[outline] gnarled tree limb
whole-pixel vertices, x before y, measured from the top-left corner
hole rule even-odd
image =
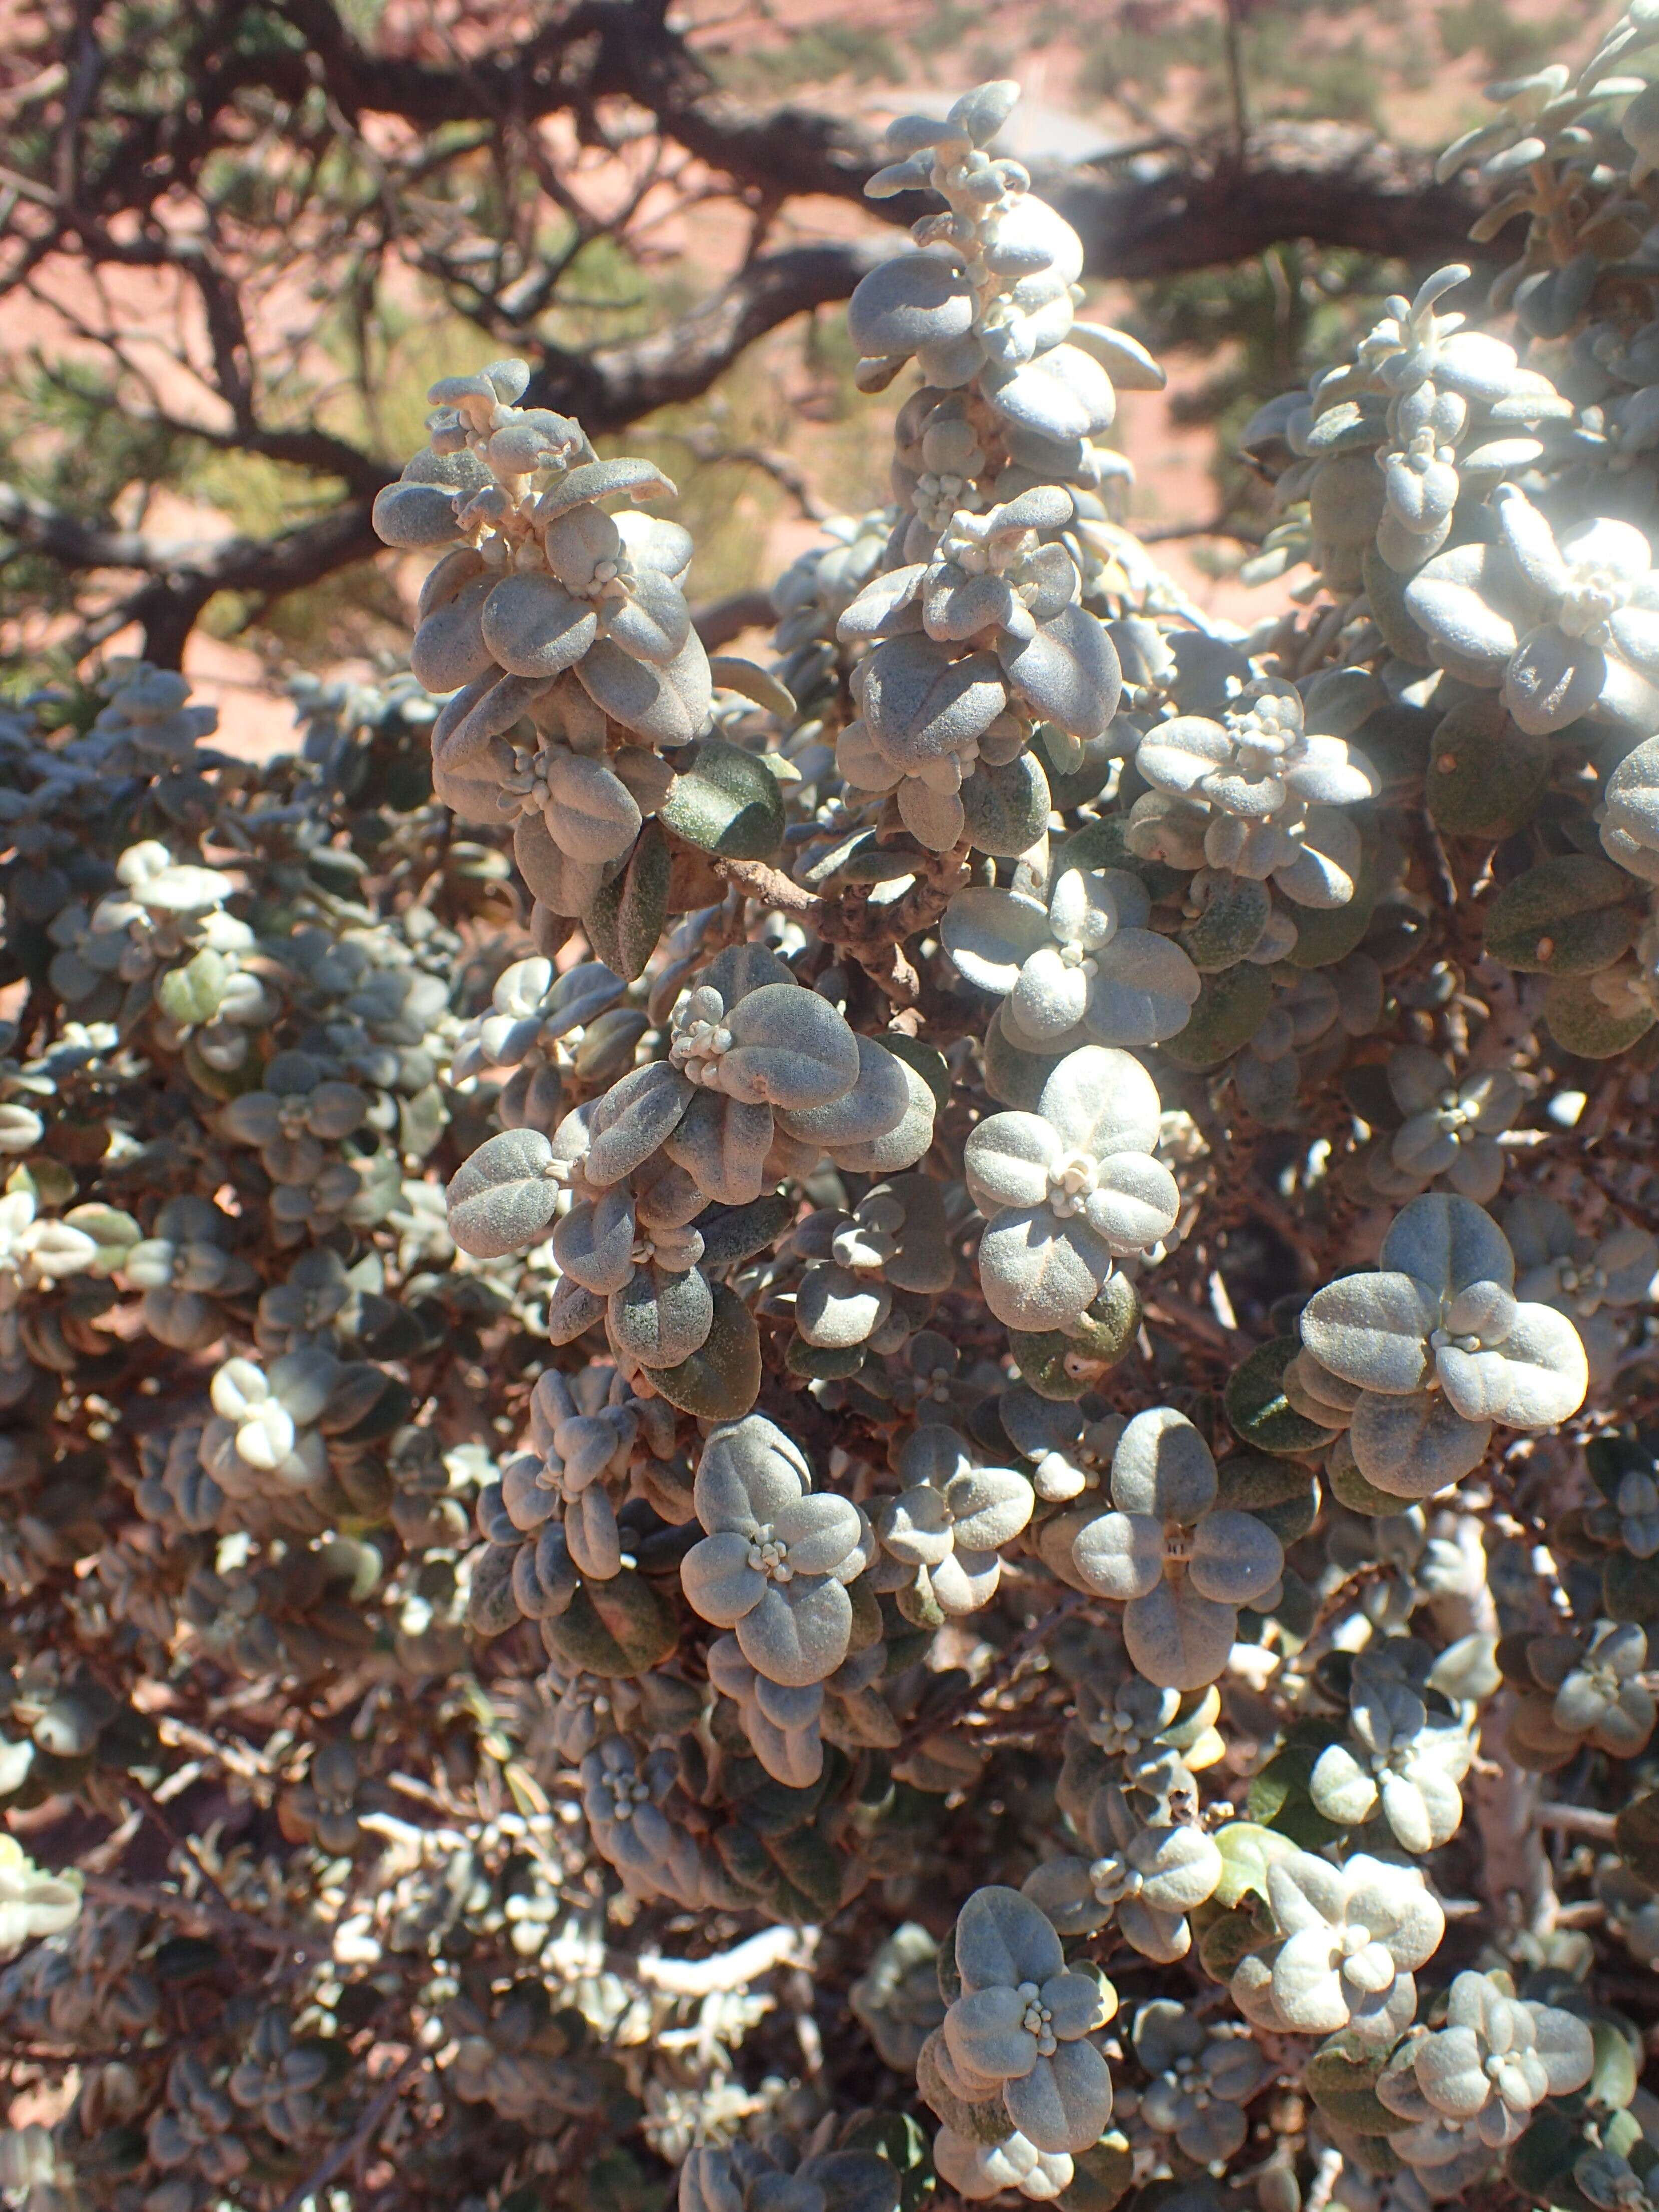
[[[454,153],[521,143],[538,121],[564,115],[582,144],[606,149],[645,127],[752,204],[757,242],[775,213],[802,196],[857,201],[882,156],[875,131],[860,121],[794,100],[768,107],[735,97],[669,21],[664,0],[576,0],[554,21],[481,53],[438,61],[365,41],[332,0],[222,0],[211,9],[182,10],[177,69],[191,88],[187,101],[152,110],[112,101],[103,89],[121,32],[91,20],[73,72],[45,70],[17,93],[18,144],[43,149],[14,185],[0,233],[16,251],[0,276],[0,296],[58,256],[175,271],[201,304],[216,390],[229,423],[199,433],[210,445],[283,461],[342,488],[337,506],[264,539],[239,535],[204,545],[156,540],[10,492],[0,498],[0,533],[74,572],[126,571],[142,580],[96,618],[88,643],[137,618],[150,658],[174,663],[208,600],[228,588],[269,603],[376,553],[368,511],[392,465],[319,426],[266,422],[236,266],[210,216],[200,233],[156,217],[168,194],[208,202],[208,163],[245,145],[251,120],[264,130],[325,91],[337,130],[372,171],[380,158],[358,128],[366,117],[398,119],[416,134],[457,133]],[[1215,150],[1178,142],[1140,143],[1037,182],[1084,239],[1091,275],[1145,280],[1239,259],[1291,237],[1431,264],[1460,254],[1479,201],[1462,182],[1437,185],[1429,160],[1339,123],[1261,124]],[[726,285],[656,332],[574,352],[547,341],[536,321],[556,299],[559,259],[538,264],[529,232],[515,236],[518,270],[480,290],[473,319],[537,364],[533,395],[604,435],[708,391],[756,340],[800,313],[844,300],[892,236],[882,230],[869,239],[758,251]],[[395,188],[346,211],[339,244],[355,252],[354,223],[382,226],[368,255],[396,252],[404,228]],[[864,204],[883,222],[908,223],[928,196]],[[528,171],[529,190],[562,200],[545,156]],[[288,46],[266,35],[274,13],[299,35]],[[144,33],[128,31],[122,65],[131,70]],[[130,368],[118,333],[103,337],[117,367]]]

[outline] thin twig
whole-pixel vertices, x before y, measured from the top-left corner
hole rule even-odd
[[[1538,1807],[1537,1817],[1540,1825],[1552,1827],[1564,1833],[1580,1835],[1600,1841],[1613,1841],[1615,1832],[1615,1817],[1613,1814],[1591,1808],[1551,1802]]]
[[[802,467],[789,455],[772,447],[748,442],[727,447],[714,426],[700,426],[686,431],[667,434],[687,447],[696,459],[710,464],[737,464],[752,467],[771,478],[790,496],[805,519],[820,523],[836,510],[817,495]]]
[[[894,1755],[896,1762],[908,1755],[932,1737],[949,1729],[987,1705],[993,1698],[1013,1685],[1027,1660],[1042,1649],[1054,1631],[1086,1602],[1081,1592],[1071,1592],[1048,1613],[1026,1628],[1005,1648],[985,1676],[942,1709],[915,1724]]]
[[[429,2062],[431,2053],[417,2045],[410,2051],[401,2064],[368,2107],[355,2132],[325,2157],[319,2166],[283,2200],[278,2212],[298,2212],[309,2201],[318,2197],[331,2180],[359,2158],[392,2110],[399,2094],[417,2070]]]
[[[174,1921],[188,1929],[244,1940],[258,1948],[307,1963],[332,1955],[330,1944],[308,1943],[269,1926],[251,1915],[199,1899],[189,1899],[169,1891],[89,1872],[83,1877],[84,1893],[107,1904],[128,1906]]]

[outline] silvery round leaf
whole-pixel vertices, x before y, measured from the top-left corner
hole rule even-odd
[[[980,379],[990,405],[1008,422],[1050,439],[1095,438],[1111,425],[1115,415],[1115,398],[1109,378],[1100,364],[1075,345],[1061,344],[1022,367],[1010,370],[988,368]]]
[[[383,543],[399,549],[414,550],[444,544],[457,537],[455,493],[439,485],[405,482],[384,486],[376,495],[372,510],[372,525]]]
[[[745,1534],[720,1529],[691,1547],[681,1562],[681,1582],[688,1601],[698,1616],[721,1628],[732,1628],[759,1603],[768,1587],[764,1577],[748,1563],[750,1538]]]
[[[1101,1515],[1085,1523],[1073,1538],[1071,1558],[1080,1579],[1097,1594],[1121,1601],[1146,1597],[1163,1581],[1164,1559],[1163,1523],[1141,1512],[1118,1511]]]
[[[945,130],[933,125],[930,137],[914,142],[935,145],[951,143],[954,133],[963,133],[976,148],[990,148],[1018,104],[1022,92],[1017,81],[1008,79],[986,81],[959,97],[948,110]],[[1070,271],[1071,277],[1081,273],[1079,267]],[[1043,209],[1043,212],[1053,216],[1053,210]]]
[[[1431,1297],[1446,1300],[1474,1283],[1492,1283],[1509,1288],[1514,1282],[1514,1257],[1500,1229],[1481,1208],[1459,1197],[1430,1194],[1409,1202],[1395,1219],[1382,1242],[1378,1259],[1382,1270],[1400,1270],[1424,1285]]]
[[[969,1133],[963,1151],[963,1170],[969,1193],[981,1212],[988,1216],[1005,1206],[1030,1207],[1044,1206],[1048,1193],[1048,1170],[1060,1158],[1061,1147],[1054,1130],[1041,1115],[1012,1109],[985,1116]]]
[[[696,985],[717,991],[726,1008],[765,985],[793,981],[793,974],[787,963],[764,945],[745,943],[727,947],[697,971]]]
[[[1054,803],[1042,763],[1034,750],[1021,751],[1015,759],[999,764],[986,757],[982,748],[981,757],[961,786],[959,797],[963,817],[963,837],[978,852],[1014,860],[1029,852],[1044,836]]]
[[[1002,1565],[1000,1554],[994,1551],[980,1553],[956,1547],[948,1557],[934,1567],[918,1570],[917,1591],[925,1589],[943,1613],[956,1617],[964,1617],[983,1607],[994,1596],[999,1585]]]
[[[563,1522],[565,1540],[571,1559],[582,1576],[595,1580],[611,1580],[622,1571],[621,1536],[611,1498],[602,1486],[593,1485],[566,1505]]]
[[[1037,1905],[1061,1936],[1090,1935],[1106,1926],[1113,1916],[1113,1907],[1097,1899],[1090,1878],[1091,1861],[1082,1857],[1064,1856],[1038,1863],[1022,1885],[1022,1893]]]
[[[1027,1478],[1012,1470],[1001,1468],[976,1468],[952,1478],[946,1490],[946,1502],[953,1519],[955,1542],[973,1551],[994,1551],[1010,1542],[1027,1526],[1035,1505],[1035,1494]]]
[[[1281,1947],[1272,1965],[1272,1996],[1284,2022],[1296,2033],[1328,2034],[1348,2026],[1351,2015],[1349,2001],[1333,1958],[1334,1942],[1331,1932],[1322,1929],[1294,1934]]]
[[[1184,1026],[1201,992],[1202,978],[1187,951],[1172,939],[1150,929],[1121,927],[1107,945],[1091,956],[1097,968],[1088,996],[1084,1019],[1086,1030],[1097,1043],[1113,1047],[1140,1047],[1176,1036]]]
[[[624,858],[632,848],[642,823],[639,806],[621,781],[601,762],[556,748],[548,754],[548,827],[556,844],[579,861],[600,864]]]
[[[882,263],[862,276],[848,303],[848,334],[861,356],[903,359],[921,345],[966,336],[973,322],[976,305],[972,287],[951,263],[932,254],[909,251]]]
[[[964,1437],[939,1416],[921,1419],[899,1449],[895,1463],[898,1473],[908,1484],[927,1484],[942,1495],[953,1479],[969,1471],[975,1462]],[[942,1355],[950,1352],[945,1339],[929,1334],[928,1344]]]
[[[1117,391],[1159,392],[1167,388],[1167,374],[1153,356],[1133,336],[1115,327],[1081,321],[1075,325],[1074,342],[1088,352],[1106,369]]]
[[[1347,816],[1334,807],[1316,805],[1308,808],[1293,860],[1275,862],[1271,871],[1274,883],[1295,903],[1316,909],[1328,909],[1347,904],[1354,896],[1363,863],[1363,849],[1358,828]]]
[[[1521,638],[1505,671],[1502,689],[1503,702],[1520,729],[1533,736],[1548,735],[1590,712],[1601,696],[1608,672],[1607,659],[1601,647],[1552,624],[1533,629]]]
[[[799,1687],[824,1680],[846,1657],[853,1617],[851,1602],[843,1584],[830,1577],[803,1577],[785,1584],[766,1582],[759,1603],[739,1620],[735,1627],[742,1653],[760,1674],[787,1686]]]
[[[1468,1285],[1444,1305],[1442,1325],[1454,1337],[1473,1334],[1490,1346],[1509,1335],[1515,1327],[1521,1309],[1509,1290],[1499,1283],[1477,1282]]]
[[[583,1168],[588,1182],[601,1187],[617,1183],[643,1164],[674,1132],[696,1094],[678,1071],[665,1062],[653,1062],[628,1073],[591,1105],[587,1126],[591,1138]]]
[[[1378,1802],[1377,1784],[1367,1768],[1361,1767],[1346,1745],[1328,1745],[1316,1762],[1310,1781],[1310,1793],[1316,1809],[1327,1818],[1343,1826],[1356,1826],[1368,1820]]]
[[[1470,544],[1436,554],[1406,586],[1405,610],[1426,634],[1438,659],[1452,674],[1479,686],[1498,686],[1520,641],[1521,629],[1535,623],[1539,605],[1505,547]]]
[[[905,828],[927,851],[939,853],[949,852],[964,842],[967,832],[965,811],[960,796],[954,792],[939,789],[919,778],[908,776],[896,787],[897,811]]]
[[[1202,1597],[1188,1580],[1174,1583],[1164,1579],[1150,1594],[1130,1600],[1123,1615],[1125,1646],[1137,1670],[1157,1686],[1189,1691],[1207,1686],[1224,1672],[1237,1634],[1237,1608]]]
[[[983,652],[955,658],[948,647],[919,635],[887,639],[877,646],[863,665],[861,702],[865,719],[878,746],[896,764],[908,767],[942,757],[981,738],[1006,706],[1006,692],[996,659]]]
[[[773,1104],[795,1111],[825,1107],[842,1097],[860,1077],[858,1043],[844,1019],[826,1000],[792,980],[787,983],[768,984],[749,994],[729,1009],[726,1021],[733,1042],[720,1062],[721,1087],[728,1097],[748,1105]]]
[[[1529,2002],[1525,2008],[1530,2020],[1534,2052],[1541,2062],[1550,2097],[1570,2095],[1589,2083],[1595,2066],[1595,2045],[1589,2025],[1576,2014],[1559,2008]]]
[[[1004,2084],[1004,2105],[1023,2136],[1040,2151],[1075,2153],[1091,2148],[1106,2129],[1112,2110],[1112,2083],[1105,2061],[1091,2044],[1081,2039],[1062,2042],[1049,2057],[1038,2057],[1030,2074]]]
[[[925,602],[924,623],[929,636],[945,641],[961,641],[973,637],[986,629],[1005,629],[1021,618],[1028,630],[1031,623],[1006,576],[992,572],[971,575],[948,563],[932,572]]]
[[[1265,1595],[1279,1579],[1285,1562],[1279,1540],[1264,1522],[1248,1512],[1220,1508],[1204,1516],[1194,1531],[1193,1556],[1188,1567],[1188,1580],[1201,1596],[1233,1606],[1247,1605]]]
[[[1161,1109],[1155,1081],[1129,1053],[1106,1048],[1085,1047],[1066,1055],[1044,1082],[1037,1113],[1050,1125],[1062,1148],[1085,1150],[1101,1159],[1117,1153],[1152,1153],[1159,1140]]]
[[[597,1201],[580,1203],[556,1224],[553,1237],[554,1259],[561,1272],[598,1295],[606,1296],[623,1287],[635,1270],[632,1253],[637,1229],[631,1195],[620,1185],[605,1191]]]
[[[956,1962],[965,1994],[994,1988],[1014,1990],[1027,1980],[1041,1984],[1061,1971],[1065,1963],[1059,1937],[1040,1909],[1018,1891],[994,1884],[974,1891],[957,1917],[954,1943]]]
[[[493,579],[486,575],[467,581],[422,617],[410,644],[410,669],[428,690],[436,692],[452,692],[476,681],[492,668],[495,660],[482,633],[479,614],[493,585]]]
[[[1079,1216],[1060,1223],[1045,1206],[1030,1210],[1008,1210],[999,1212],[981,1237],[977,1257],[981,1286],[991,1313],[1006,1327],[1030,1333],[1068,1327],[1079,1318],[1113,1269],[1110,1246]]]
[[[1209,1899],[1220,1884],[1226,1866],[1222,1853],[1212,1837],[1196,1826],[1181,1825],[1171,1826],[1153,1826],[1141,1831],[1130,1845],[1128,1856],[1142,1877],[1141,1899],[1152,1911],[1186,1914]]]
[[[635,572],[642,568],[683,581],[692,559],[692,535],[683,522],[670,522],[662,515],[646,515],[628,506],[612,519]]]
[[[1659,626],[1649,617],[1627,608],[1609,619],[1608,632],[1615,649],[1607,654],[1605,683],[1595,711],[1597,717],[1619,726],[1622,733],[1633,735],[1651,727],[1659,718],[1659,665],[1650,665],[1644,656],[1659,641]]]
[[[752,1413],[713,1430],[706,1442],[694,1482],[694,1500],[698,1517],[707,1530],[733,1529],[750,1537],[757,1523],[773,1521],[785,1508],[797,1503],[811,1485],[811,1467],[791,1437],[763,1415]]]
[[[1132,896],[1139,887],[1137,879],[1119,871],[1090,870],[1066,866],[1057,872],[1049,902],[1049,921],[1055,940],[1095,954],[1114,938],[1121,919],[1118,902],[1120,890]]]
[[[1384,467],[1385,492],[1392,514],[1414,536],[1433,532],[1449,519],[1456,503],[1460,485],[1455,468],[1445,463],[1432,460],[1421,469],[1413,465],[1403,453],[1389,453]]]
[[[943,2027],[944,2039],[955,2070],[964,2085],[981,2081],[1000,2082],[1028,2074],[1037,2059],[1036,2039],[1024,2024],[1026,2001],[1016,1989],[997,1986],[965,1993],[949,2007]]]
[[[1150,1251],[1173,1227],[1179,1213],[1180,1194],[1172,1171],[1159,1160],[1134,1152],[1121,1152],[1100,1161],[1098,1185],[1087,1199],[1084,1214],[1091,1227],[1104,1237],[1115,1255],[1125,1258]]]
[[[603,883],[604,867],[600,862],[579,860],[566,853],[550,836],[544,817],[538,813],[520,818],[514,831],[514,857],[535,900],[554,914],[573,917],[587,910]]]
[[[915,629],[920,592],[927,570],[925,563],[917,562],[872,577],[837,620],[836,636],[843,641],[884,636]]]
[[[1206,1442],[1191,1421],[1170,1407],[1153,1407],[1133,1416],[1120,1437],[1111,1462],[1111,1492],[1115,1504],[1127,1514],[1191,1525],[1214,1505],[1218,1491],[1216,1464]]]
[[[572,597],[552,576],[521,571],[494,581],[484,599],[480,633],[490,653],[504,669],[523,678],[551,678],[576,664],[598,635],[598,619],[592,604]]]
[[[803,1278],[796,1293],[795,1318],[800,1334],[810,1344],[843,1350],[865,1342],[885,1319],[891,1307],[891,1293],[884,1283],[831,1264],[811,1267]]]
[[[1406,1393],[1419,1390],[1428,1368],[1427,1335],[1439,1318],[1417,1280],[1406,1273],[1361,1273],[1341,1278],[1316,1291],[1302,1311],[1299,1324],[1303,1342],[1323,1367],[1341,1380],[1369,1392]],[[1436,1255],[1426,1249],[1419,1255],[1432,1264]]]
[[[1076,507],[1074,495],[1065,486],[1055,483],[1034,485],[1000,505],[988,518],[994,532],[1049,531],[1060,529],[1073,518]]]
[[[1583,1403],[1589,1379],[1583,1342],[1571,1320],[1547,1305],[1518,1305],[1504,1339],[1472,1352],[1447,1343],[1435,1351],[1436,1367],[1449,1401],[1467,1420],[1525,1428],[1546,1427],[1569,1418]]]
[[[696,1267],[677,1273],[653,1265],[630,1271],[628,1279],[611,1293],[606,1309],[607,1333],[617,1352],[649,1367],[673,1367],[699,1350],[708,1338],[714,1320],[713,1294],[706,1277]]]
[[[1376,795],[1381,787],[1379,776],[1362,754],[1339,738],[1313,734],[1304,738],[1304,756],[1285,769],[1285,781],[1291,792],[1304,801],[1322,805],[1356,805]]]
[[[433,727],[434,756],[448,769],[457,769],[491,750],[491,741],[510,730],[548,690],[556,679],[504,674],[492,683],[487,676],[459,693],[448,707],[465,709],[447,726],[445,715]]]
[[[1385,1773],[1381,1778],[1380,1793],[1384,1815],[1395,1837],[1406,1850],[1423,1854],[1448,1841],[1460,1826],[1463,1811],[1462,1795],[1453,1781],[1425,1762],[1418,1762],[1406,1774]]]
[[[866,1522],[858,1508],[849,1500],[830,1492],[814,1492],[781,1508],[774,1519],[775,1534],[787,1546],[789,1563],[798,1575],[833,1574],[845,1580],[849,1565],[856,1571],[860,1558],[868,1556]]]
[[[557,1346],[574,1341],[603,1316],[605,1301],[567,1278],[562,1278],[556,1285],[547,1309],[546,1328],[550,1340]]]
[[[608,604],[605,625],[605,634],[632,657],[664,667],[672,663],[687,643],[690,629],[690,613],[683,592],[672,578],[647,569],[635,576],[626,598]]]
[[[502,821],[501,775],[507,763],[485,753],[480,759],[456,769],[447,768],[441,757],[434,757],[433,767],[434,795],[463,822],[499,830]]]
[[[1491,1438],[1492,1423],[1468,1421],[1439,1391],[1383,1397],[1366,1391],[1354,1408],[1347,1434],[1356,1465],[1368,1481],[1393,1496],[1412,1499],[1428,1498],[1462,1480],[1481,1462]]]
[[[553,1158],[552,1146],[538,1131],[522,1129],[504,1132],[487,1140],[465,1162],[448,1185],[446,1200],[449,1234],[460,1249],[478,1258],[498,1258],[536,1243],[553,1218],[561,1188],[545,1174]]]
[[[851,1086],[823,1105],[778,1113],[778,1125],[787,1133],[805,1141],[830,1147],[869,1143],[896,1126],[903,1116],[910,1101],[902,1064],[877,1040],[857,1034],[857,1074]]]
[[[556,1038],[575,1027],[590,1024],[623,994],[624,981],[601,962],[586,960],[554,979],[541,1014],[545,1033]],[[525,969],[538,963],[517,963]]]
[[[1391,1093],[1402,1113],[1409,1117],[1431,1115],[1437,1109],[1442,1093],[1455,1088],[1450,1071],[1440,1055],[1416,1046],[1401,1045],[1393,1049],[1387,1064],[1387,1078]]]
[[[862,1142],[838,1141],[829,1148],[837,1167],[855,1173],[885,1176],[915,1166],[932,1146],[938,1103],[933,1090],[918,1070],[895,1054],[907,1091],[907,1102],[900,1120],[880,1135]],[[890,1266],[890,1279],[900,1288],[929,1287],[927,1283],[909,1283]],[[861,1063],[866,1041],[860,1038]]]
[[[654,463],[633,456],[592,460],[567,470],[537,501],[537,516],[544,524],[573,509],[624,491],[636,501],[675,496],[676,486]]]
[[[699,736],[708,723],[713,688],[706,651],[694,630],[673,659],[660,669],[631,657],[606,638],[598,638],[575,667],[583,688],[606,715],[651,744],[670,747],[684,744]]]
[[[1065,1036],[1081,1020],[1090,1000],[1090,981],[1080,965],[1066,963],[1057,945],[1047,945],[1034,949],[1021,967],[1012,995],[1012,1012],[1019,1030],[1036,1044],[1053,1049],[1051,1040]]]
[[[1608,827],[1623,833],[1644,849],[1659,848],[1659,738],[1649,738],[1623,758],[1604,786],[1606,812],[1605,836]]]
[[[1144,779],[1155,788],[1178,797],[1188,797],[1198,790],[1206,779],[1232,759],[1235,748],[1228,732],[1217,722],[1200,715],[1179,715],[1154,726],[1137,744],[1134,763]]]
[[[709,1091],[690,1091],[686,1111],[665,1140],[664,1149],[672,1161],[685,1170],[707,1200],[726,1206],[744,1206],[759,1197],[765,1186],[767,1161],[775,1137],[770,1107],[748,1104]]]
[[[878,1522],[881,1542],[892,1556],[908,1565],[936,1568],[950,1557],[954,1543],[954,1526],[947,1504],[939,1491],[925,1482],[916,1484],[887,1502]]]
[[[1103,623],[1075,602],[1067,605],[1024,641],[999,639],[998,653],[1010,684],[1035,714],[1054,723],[1071,735],[1086,740],[1102,736],[1115,715],[1121,693],[1121,674],[1115,648]]]

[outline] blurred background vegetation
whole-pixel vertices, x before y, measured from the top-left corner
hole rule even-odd
[[[64,5],[42,0],[0,67],[9,135],[0,183],[9,251],[0,268],[0,649],[12,683],[139,636],[129,617],[148,573],[65,556],[65,517],[143,535],[149,546],[270,545],[330,516],[418,446],[431,379],[510,349],[564,365],[652,339],[773,251],[884,234],[854,204],[729,177],[628,102],[431,125],[343,113],[330,39],[442,76],[621,0],[582,0],[564,13],[485,0],[400,9],[399,0],[222,1],[210,51],[197,0]],[[763,112],[785,102],[876,132],[895,108],[995,76],[1023,79],[1034,133],[1074,159],[1203,158],[1230,132],[1287,123],[1349,125],[1429,153],[1480,113],[1480,87],[1586,46],[1596,11],[1509,0],[703,0],[669,15],[640,3],[708,112]],[[1127,404],[1119,431],[1141,477],[1131,508],[1191,587],[1243,605],[1229,578],[1261,528],[1262,503],[1231,443],[1253,409],[1340,354],[1388,291],[1411,287],[1407,264],[1319,242],[1316,195],[1310,195],[1309,232],[1241,262],[1091,288],[1098,311],[1132,327],[1171,368],[1170,394]],[[698,539],[694,592],[703,602],[769,583],[823,514],[879,503],[886,402],[858,397],[838,299],[781,319],[732,350],[703,392],[641,413],[599,444],[655,458],[681,486],[679,514]],[[204,595],[185,664],[249,678],[382,660],[406,640],[406,595],[394,564],[359,551],[311,576],[258,568]],[[227,61],[249,81],[201,145],[178,151],[204,75]],[[173,254],[177,238],[204,240],[234,299],[228,340],[198,272]],[[559,277],[504,343],[502,301],[533,294],[536,269],[557,265]],[[367,464],[357,482],[295,439],[312,431]],[[65,146],[82,196],[116,173],[90,217],[69,211]],[[151,194],[133,144],[173,164],[164,191]],[[624,218],[616,212],[654,163],[651,183]]]

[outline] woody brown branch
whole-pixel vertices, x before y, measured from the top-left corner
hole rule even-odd
[[[896,899],[873,904],[867,887],[849,886],[830,899],[807,890],[779,871],[763,863],[720,859],[714,862],[715,873],[772,908],[807,919],[824,943],[851,956],[897,1006],[908,1006],[921,990],[917,971],[901,949],[908,939],[937,922],[953,893],[967,880],[967,846],[942,854],[917,855],[915,876],[909,888]]]

